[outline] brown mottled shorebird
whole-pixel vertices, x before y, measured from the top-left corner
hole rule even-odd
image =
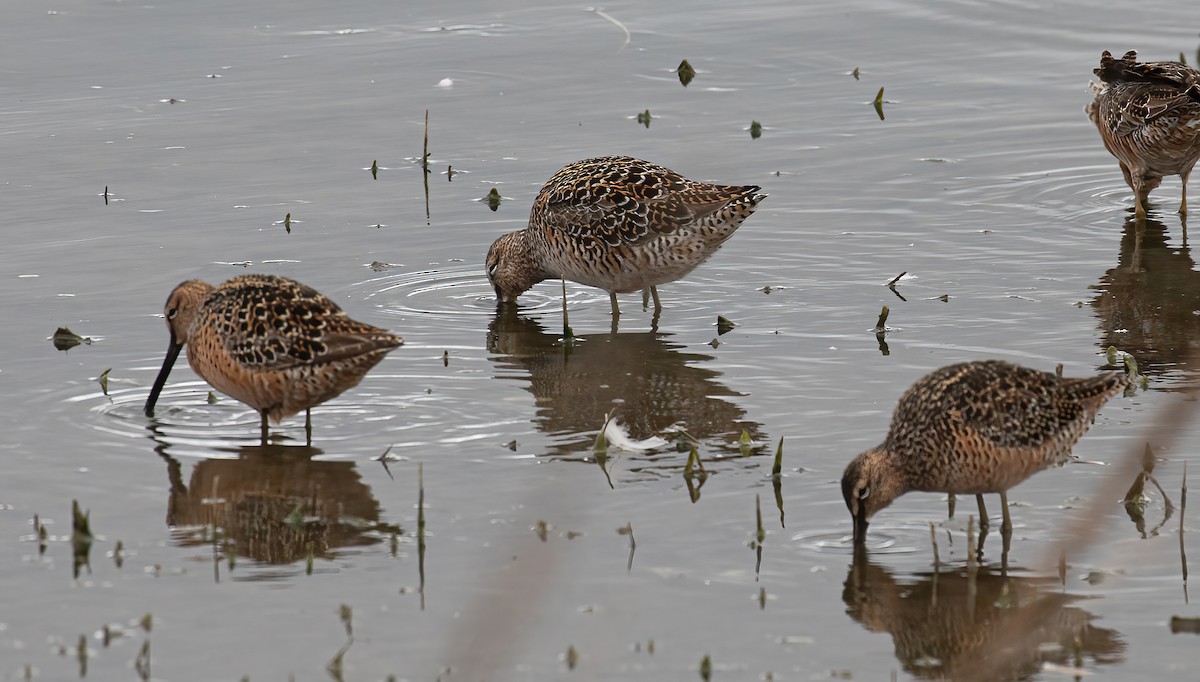
[[[154,406],[182,347],[186,344],[189,366],[216,389],[252,407],[261,414],[261,436],[265,444],[269,419],[274,422],[306,410],[306,434],[311,445],[311,408],[358,384],[367,372],[404,341],[397,335],[352,319],[332,301],[312,288],[287,278],[270,275],[244,275],[230,279],[218,287],[199,280],[188,280],[176,286],[166,301],[165,316],[170,336],[168,352],[145,405],[146,416],[153,416]]]
[[[1085,110],[1099,131],[1103,144],[1119,162],[1124,178],[1135,194],[1135,214],[1138,219],[1145,217],[1148,194],[1158,186],[1165,175],[1180,175],[1183,187],[1179,213],[1186,215],[1186,185],[1190,172],[1200,156],[1200,71],[1176,61],[1138,62],[1136,51],[1128,51],[1119,61],[1106,50],[1101,55],[1100,66],[1092,71],[1100,78],[1101,84],[1091,83],[1096,97]]]
[[[504,234],[491,245],[486,260],[487,275],[501,303],[515,302],[518,296],[545,279],[561,278],[608,290],[614,318],[620,316],[616,294],[649,289],[657,311],[662,310],[656,285],[680,279],[709,258],[737,229],[765,196],[758,186],[715,185],[690,180],[665,167],[624,155],[586,159],[567,165],[554,174],[536,196],[526,229]]]
[[[1072,447],[1090,426],[1098,409],[1129,382],[1125,374],[1113,372],[1087,378],[1067,378],[1001,361],[990,360],[955,364],[936,370],[920,379],[900,397],[884,442],[860,454],[847,466],[842,479],[842,493],[853,518],[855,543],[863,542],[871,516],[908,491],[976,494],[982,531],[988,526],[983,493],[999,493],[1003,512],[1002,533],[1006,538],[1012,533],[1006,491],[1044,468],[1066,463]]]

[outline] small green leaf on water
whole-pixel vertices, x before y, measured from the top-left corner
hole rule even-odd
[[[715,349],[720,345],[720,341],[716,338],[714,337],[709,343],[710,346]]]
[[[578,660],[578,654],[573,645],[569,645],[565,657],[566,662],[569,670],[574,670]]]
[[[371,172],[373,177],[373,179],[377,179],[378,168],[377,164],[377,160],[373,160],[371,168]]]
[[[723,316],[718,315],[717,320],[717,327],[718,335],[722,335],[732,330],[737,325]]]
[[[353,636],[352,619],[352,608],[346,604],[341,604],[339,608],[339,616],[346,630],[347,637],[352,638]]]
[[[762,131],[762,126],[760,122],[756,120],[753,120],[750,126],[750,134],[753,139],[757,139],[761,137]]]
[[[646,111],[637,114],[637,122],[644,125],[648,130],[652,117],[649,109],[644,110]]]
[[[860,80],[860,72],[859,67],[856,66],[851,73],[855,80]]]
[[[752,451],[753,441],[749,432],[744,428],[739,438],[739,448],[743,457],[748,456]]]
[[[106,396],[108,395],[108,383],[109,374],[112,368],[108,368],[99,375],[98,380],[102,389],[103,394]]]
[[[683,59],[677,68],[677,75],[682,85],[686,87],[694,79],[696,72],[694,68],[690,64],[687,59]]]
[[[701,660],[699,671],[701,679],[707,682],[711,681],[712,665],[710,657],[707,653]]]
[[[290,211],[285,216],[284,222],[286,233],[290,235],[291,229],[290,231],[291,220]]]
[[[884,88],[882,86],[878,91],[873,103],[877,107],[881,106],[884,102],[883,96],[884,92]]]
[[[783,448],[784,438],[781,436],[775,456],[772,471],[772,477],[778,477],[781,475]]]
[[[548,536],[549,526],[543,519],[539,519],[535,524],[534,529],[535,534],[541,542],[546,543]]]
[[[1109,365],[1116,365],[1119,357],[1118,351],[1115,346],[1110,345],[1106,351],[1106,360]]]
[[[889,307],[885,305],[882,309],[877,321],[874,331],[879,332],[886,331],[886,322],[890,312]]]
[[[52,342],[56,349],[61,351],[65,351],[82,344],[86,344],[90,345],[93,340],[89,337],[83,337],[73,332],[69,328],[63,327],[59,327],[54,333],[52,337]]]
[[[143,615],[139,622],[139,625],[145,632],[149,633],[152,631],[153,623],[153,617],[151,612],[148,612]]]
[[[1137,377],[1139,374],[1138,366],[1135,358],[1130,353],[1123,353],[1123,359],[1125,368],[1128,375],[1132,377]]]
[[[207,397],[207,403],[210,405],[214,405],[219,401],[219,397],[213,391],[209,391]]]
[[[943,302],[947,302],[951,299],[950,298],[948,294],[944,294],[940,296],[937,299]]]
[[[611,413],[606,413],[603,424],[595,440],[593,447],[593,452],[597,453],[606,452],[608,447],[606,432],[608,424],[611,418]]]
[[[484,200],[492,211],[496,211],[502,202],[502,197],[497,188],[493,187],[484,198]]]

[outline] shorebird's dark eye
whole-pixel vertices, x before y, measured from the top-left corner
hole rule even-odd
[[[497,263],[489,266],[488,269],[488,273],[489,277],[493,277],[496,273],[499,264]]]
[[[167,314],[167,319],[170,320],[174,319],[177,316],[178,310],[177,308],[171,308]]]
[[[859,488],[857,496],[859,500],[864,500],[869,496],[870,488],[866,486]]]

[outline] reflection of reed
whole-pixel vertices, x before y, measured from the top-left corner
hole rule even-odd
[[[1087,662],[1096,665],[1121,664],[1125,646],[1116,631],[1092,625],[1093,615],[1071,604],[1081,598],[1040,589],[1050,581],[1007,577],[981,566],[972,578],[959,568],[915,575],[901,583],[884,567],[870,562],[865,552],[858,552],[844,584],[843,598],[849,615],[870,631],[891,633],[895,647],[895,654],[905,671],[921,679],[951,679],[1010,680],[1032,678],[1047,662],[1076,668]],[[982,666],[979,656],[1007,626],[1021,618],[1032,627],[995,667]]]
[[[380,507],[356,470],[354,461],[312,461],[322,451],[307,447],[270,445],[242,447],[236,459],[207,459],[195,464],[189,485],[183,485],[178,462],[167,455],[171,485],[167,521],[170,527],[186,526],[219,529],[222,541],[240,556],[271,564],[287,564],[311,556],[329,559],[336,548],[371,545],[381,541],[388,529],[379,525]],[[189,533],[180,540],[182,546],[197,546],[213,540]]]
[[[1143,229],[1139,227],[1132,216],[1125,223],[1118,264],[1106,272],[1092,288],[1098,292],[1092,301],[1103,335],[1101,347],[1115,346],[1134,355],[1145,371],[1152,375],[1174,367],[1193,372],[1197,369],[1185,366],[1191,352],[1200,349],[1200,275],[1184,238],[1181,246],[1169,247],[1163,222],[1147,217]]]
[[[746,421],[744,410],[729,399],[741,395],[717,381],[722,373],[699,365],[713,356],[678,351],[681,346],[668,341],[669,335],[657,332],[578,335],[573,346],[564,347],[556,335],[546,334],[536,320],[519,316],[512,309],[499,312],[488,327],[487,348],[499,356],[500,367],[525,370],[529,377],[513,377],[529,381],[528,389],[535,397],[538,428],[548,434],[575,436],[557,447],[558,455],[578,451],[580,445],[590,442],[611,410],[633,439],[644,439],[678,426],[699,441],[716,439],[734,444],[744,429],[759,443],[764,439],[757,423]]]

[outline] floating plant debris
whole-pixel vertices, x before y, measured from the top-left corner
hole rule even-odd
[[[492,211],[497,211],[502,201],[502,197],[498,190],[494,186],[483,199]]]
[[[61,351],[65,351],[82,344],[90,345],[93,340],[89,337],[84,337],[72,332],[69,328],[63,327],[58,327],[51,338],[54,347]]]
[[[289,211],[285,216],[284,224],[285,228],[287,234],[290,234],[291,230],[291,216]]]
[[[646,110],[637,114],[636,119],[638,123],[644,125],[648,130],[652,117],[649,109]]]
[[[718,335],[722,335],[730,331],[737,326],[737,325],[724,316],[717,315],[717,327]]]
[[[373,160],[370,170],[373,178],[377,180],[378,170],[377,160]]]
[[[697,73],[687,59],[683,59],[676,70],[679,80],[684,87],[688,86]]]
[[[757,139],[761,137],[763,128],[761,123],[757,120],[753,120],[749,128],[749,131],[752,139]]]
[[[860,71],[859,67],[856,66],[851,73],[851,74],[856,81],[860,80]]]
[[[701,661],[699,669],[701,679],[706,682],[710,682],[712,673],[712,665],[710,656],[706,653]]]
[[[565,655],[565,661],[569,670],[574,670],[578,660],[578,653],[573,645],[569,645]]]
[[[882,333],[887,331],[886,322],[888,318],[890,311],[889,307],[885,305],[882,309],[875,326],[873,330],[877,333]]]
[[[883,100],[884,88],[881,86],[872,104],[878,116],[881,121],[885,120],[883,110],[884,98]]]
[[[220,400],[219,396],[212,391],[208,391],[207,398],[206,400],[207,404],[212,405],[216,404]]]
[[[108,368],[101,373],[97,379],[102,389],[103,395],[108,396],[109,376],[112,368]]]

